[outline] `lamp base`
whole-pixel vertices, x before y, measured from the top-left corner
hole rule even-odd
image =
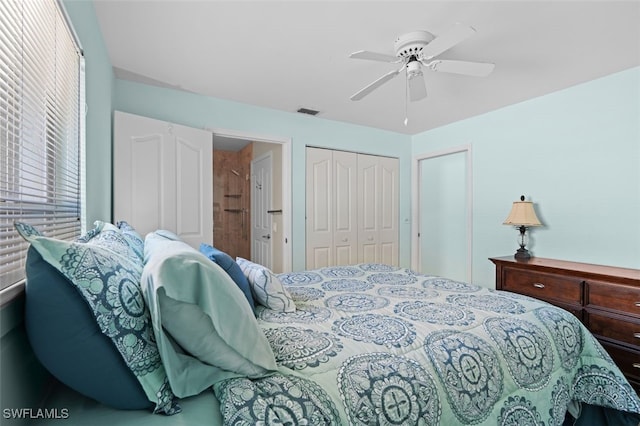
[[[515,259],[518,260],[527,260],[531,258],[531,255],[528,250],[523,247],[522,247],[518,249],[514,256]]]

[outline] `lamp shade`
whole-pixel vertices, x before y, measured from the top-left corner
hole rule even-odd
[[[542,225],[536,215],[532,202],[524,201],[524,197],[521,197],[521,201],[514,202],[511,210],[508,216],[503,223],[504,225],[521,226],[529,227]]]

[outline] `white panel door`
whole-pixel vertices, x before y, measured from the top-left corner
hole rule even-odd
[[[173,125],[175,137],[176,195],[176,233],[186,242],[197,249],[202,242],[211,244],[213,240],[213,176],[212,153],[212,134],[203,130]]]
[[[306,269],[312,269],[329,266],[334,259],[333,236],[333,159],[332,150],[307,147],[306,152]]]
[[[359,262],[370,263],[376,263],[380,262],[379,230],[380,226],[380,180],[379,161],[378,157],[371,155],[364,155],[360,154],[358,157],[358,258]]]
[[[420,272],[442,276],[463,281],[470,281],[469,267],[468,245],[471,237],[468,219],[468,189],[467,150],[419,160],[419,250]]]
[[[272,158],[270,153],[251,162],[251,183],[252,187],[251,198],[252,210],[251,214],[252,222],[252,229],[251,234],[252,242],[251,255],[252,261],[271,269],[272,263],[271,215],[267,211],[271,209],[272,191]]]
[[[380,167],[379,190],[380,198],[379,229],[380,262],[385,264],[399,266],[399,230],[398,226],[399,222],[399,160],[395,158],[383,157],[379,157]]]
[[[399,230],[398,226],[399,202],[399,184],[398,180],[399,166],[398,159],[371,155],[359,154],[357,159],[358,163],[358,212],[359,229],[358,233],[359,249],[359,262],[372,263],[383,263],[396,266],[399,264]]]
[[[357,223],[357,154],[349,152],[315,148],[307,148],[307,175],[306,188],[307,192],[306,207],[307,270],[332,265],[348,265],[357,263],[358,256],[357,247],[358,232]]]
[[[357,153],[342,151],[333,151],[333,189],[332,193],[333,209],[333,244],[335,256],[331,265],[351,265],[358,262],[357,196]]]
[[[131,123],[127,120],[120,120],[116,127],[114,139],[114,221],[125,220],[135,227],[142,235],[159,228],[166,222],[161,206],[166,203],[166,194],[161,191],[162,185],[157,185],[163,178],[163,147],[167,142],[164,133],[164,125],[156,129],[149,128],[145,135],[129,128]]]
[[[210,132],[116,111],[114,122],[114,160],[113,221],[126,220],[143,236],[157,229],[166,229],[176,233],[186,242],[195,247],[204,242],[211,242],[213,231],[212,196],[212,137]]]

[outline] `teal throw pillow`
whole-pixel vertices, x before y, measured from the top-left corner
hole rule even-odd
[[[199,248],[199,251],[222,268],[232,279],[242,291],[253,311],[255,311],[255,304],[248,281],[237,263],[226,253],[206,243],[202,243]]]

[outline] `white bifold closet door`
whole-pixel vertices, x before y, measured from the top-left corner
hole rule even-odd
[[[395,158],[358,154],[358,258],[359,262],[370,263],[382,263],[392,265],[398,265],[398,234],[398,173],[399,161]]]
[[[349,152],[317,148],[307,148],[306,211],[306,268],[311,269],[333,265],[346,265],[360,263],[384,263],[394,265],[398,264],[398,159]]]
[[[346,265],[358,263],[357,195],[357,154],[349,152],[315,148],[307,148],[306,211],[306,268],[311,269],[332,265]]]
[[[114,121],[114,159],[113,222],[124,220],[131,224],[143,237],[149,232],[159,229],[165,229],[173,232],[196,249],[202,242],[211,243],[213,238],[212,173],[212,132],[116,111]]]

